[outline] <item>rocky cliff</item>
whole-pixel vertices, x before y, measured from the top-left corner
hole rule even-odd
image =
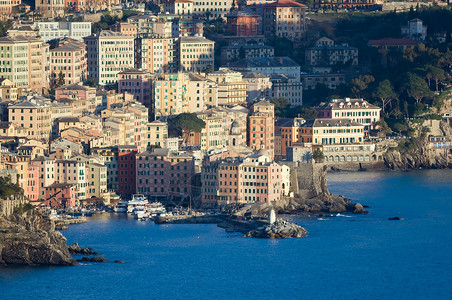
[[[390,169],[414,169],[423,168],[434,169],[447,168],[450,154],[449,149],[433,149],[429,143],[428,138],[429,133],[422,136],[420,138],[403,141],[400,142],[398,148],[389,150],[383,156],[386,167]],[[433,121],[426,122],[421,126],[428,128],[432,131],[433,135],[438,136],[444,136],[450,143],[452,140],[452,129],[446,122],[440,121],[433,122]],[[406,147],[402,147],[404,143]]]
[[[7,217],[0,217],[0,264],[48,265],[64,265],[62,266],[76,265],[76,262],[71,255],[68,249],[66,238],[59,232],[55,230],[55,225],[49,218],[34,211],[29,211],[20,215],[14,214]]]

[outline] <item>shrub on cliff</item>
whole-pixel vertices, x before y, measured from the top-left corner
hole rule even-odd
[[[23,189],[16,183],[12,183],[10,177],[0,177],[0,197],[1,199],[5,199],[13,195],[23,195]]]

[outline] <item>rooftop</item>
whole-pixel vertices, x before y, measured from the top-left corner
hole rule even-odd
[[[419,43],[416,41],[411,39],[403,38],[383,38],[385,39],[373,40],[369,40],[368,44],[372,46],[395,46],[412,45],[416,45]]]
[[[258,58],[248,58],[242,59],[232,62],[226,64],[226,67],[237,68],[254,68],[258,67],[263,68],[286,67],[300,67],[295,61],[288,57],[262,57]]]
[[[298,7],[305,8],[306,10],[307,6],[305,5],[294,1],[288,0],[278,0],[277,2],[269,3],[265,4],[264,7]]]

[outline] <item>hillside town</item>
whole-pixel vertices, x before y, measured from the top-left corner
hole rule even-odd
[[[89,205],[112,205],[139,193],[151,201],[208,208],[255,203],[269,203],[294,196],[292,166],[298,164],[320,164],[334,170],[356,170],[392,168],[405,168],[403,154],[424,147],[438,166],[448,166],[450,155],[451,121],[452,22],[434,23],[429,8],[400,8],[402,24],[391,34],[361,35],[361,41],[330,29],[327,21],[319,21],[320,16],[330,16],[329,12],[355,9],[385,11],[385,4],[377,1],[314,1],[309,3],[286,0],[200,2],[196,0],[119,1],[37,0],[33,3],[13,0],[0,2],[3,35],[0,39],[0,176],[9,178],[23,189],[23,194],[33,204],[58,208],[81,207]],[[450,9],[445,2],[434,9],[451,17]],[[351,26],[352,21],[336,21],[337,28]],[[387,155],[398,151],[403,158]],[[395,67],[401,74],[390,73]]]

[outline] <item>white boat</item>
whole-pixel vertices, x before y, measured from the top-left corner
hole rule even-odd
[[[138,206],[134,208],[132,213],[135,219],[140,219],[148,217],[150,213],[147,211],[145,206]]]
[[[126,201],[122,201],[118,203],[117,203],[114,209],[112,210],[115,212],[119,213],[123,213],[127,212],[128,204],[130,202]]]
[[[143,206],[149,203],[148,202],[147,198],[144,195],[140,194],[134,194],[131,201],[128,202],[127,211],[128,213],[132,213],[135,207],[139,206]]]

